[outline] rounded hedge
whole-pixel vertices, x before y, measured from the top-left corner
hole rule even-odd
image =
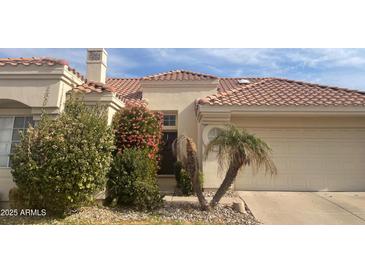
[[[47,208],[47,214],[64,214],[68,211],[93,201],[95,193],[105,188],[112,158],[112,152],[114,148],[114,136],[111,129],[107,124],[107,117],[105,108],[99,107],[88,107],[78,100],[70,98],[66,103],[64,112],[53,121],[44,114],[35,128],[30,127],[23,136],[12,157],[12,176],[21,193],[27,193],[25,205],[30,208]]]
[[[160,207],[163,203],[163,197],[160,193],[156,180],[157,165],[155,160],[148,157],[149,152],[147,149],[133,148],[124,149],[123,153],[119,152],[114,156],[114,160],[111,165],[111,169],[109,174],[108,189],[108,202],[110,203],[114,200],[119,205],[124,205],[131,206],[137,209],[144,210],[148,210]]]

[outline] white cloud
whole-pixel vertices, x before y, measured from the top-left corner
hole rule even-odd
[[[354,66],[358,67],[365,66],[365,50],[361,49],[199,49],[203,54],[217,58],[233,64],[248,66],[261,66],[270,69],[283,69],[283,65],[287,65],[289,63],[297,63],[296,66],[305,66],[314,68],[319,67],[347,67]],[[296,68],[295,64],[292,68]]]
[[[108,67],[107,71],[108,75],[115,77],[135,77],[135,75],[129,73],[129,69],[130,70],[139,66],[142,66],[139,63],[121,54],[121,52],[113,52],[113,50],[109,50],[108,53]]]
[[[281,60],[275,53],[274,49],[253,49],[237,48],[233,49],[229,48],[230,49],[199,49],[203,54],[220,59],[233,64],[249,65],[258,66],[266,66],[272,68],[277,68],[278,66],[277,62]]]
[[[139,66],[140,64],[129,58],[118,53],[113,54],[113,51],[109,51],[108,54],[108,66],[119,67],[129,68],[133,68]]]
[[[286,57],[293,62],[297,62],[305,66],[312,67],[355,67],[361,67],[365,65],[365,51],[360,49],[298,49],[298,50],[289,52]]]
[[[154,59],[154,62],[159,63],[178,63],[182,65],[187,64],[195,64],[203,60],[196,55],[196,54],[194,49],[183,49],[185,50],[166,48],[148,48],[146,50],[150,56],[150,57]]]

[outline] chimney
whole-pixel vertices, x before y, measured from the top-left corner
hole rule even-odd
[[[105,84],[106,80],[107,57],[107,52],[102,48],[93,48],[87,50],[87,79],[91,81],[99,82]]]

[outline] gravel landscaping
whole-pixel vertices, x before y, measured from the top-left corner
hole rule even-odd
[[[224,197],[231,198],[238,197],[236,193],[234,191],[230,190],[228,190],[224,195]],[[204,191],[204,196],[207,197],[213,197],[216,193],[216,191]]]
[[[111,208],[99,206],[89,207],[85,207],[74,213],[64,219],[57,219],[45,217],[0,217],[0,224],[230,224],[237,225],[260,224],[250,213],[241,213],[234,211],[229,205],[218,205],[217,208],[208,212],[200,210],[197,203],[186,202],[178,203],[166,202],[163,208],[150,212],[141,212],[125,208]]]

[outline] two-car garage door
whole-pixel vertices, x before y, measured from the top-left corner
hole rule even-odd
[[[273,158],[279,172],[275,177],[266,176],[261,173],[254,175],[250,168],[241,172],[235,183],[235,189],[240,190],[309,191],[365,191],[365,127],[362,127],[362,120],[331,119],[317,120],[309,119],[282,121],[256,119],[254,120],[239,120],[235,122],[265,140],[273,150]]]

